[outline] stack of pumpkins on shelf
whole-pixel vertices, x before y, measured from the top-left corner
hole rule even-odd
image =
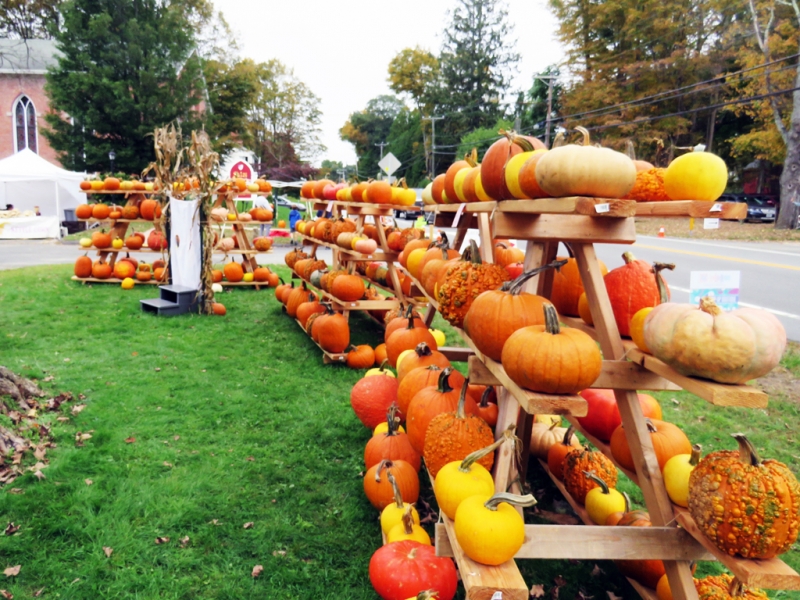
[[[563,138],[559,135],[549,151],[538,138],[518,135],[513,132],[501,132],[501,137],[486,152],[480,165],[475,151],[450,166],[446,173],[438,175],[423,191],[422,197],[425,204],[451,204],[483,201],[570,197],[577,196],[648,201],[691,200],[715,201],[723,193],[727,184],[728,170],[723,160],[717,156],[700,150],[677,157],[665,168],[657,168],[649,162],[634,160],[632,152],[625,153],[593,145],[587,130],[577,127],[583,136],[582,144],[563,144]]]
[[[247,272],[242,264],[236,262],[232,260],[223,265],[222,269],[216,268],[212,269],[212,279],[214,284],[221,284],[222,282],[235,283],[243,282],[248,283],[252,282],[265,284],[269,287],[277,287],[280,282],[279,276],[266,266],[259,266],[252,272]]]
[[[411,206],[415,204],[417,197],[415,190],[407,188],[404,178],[399,180],[390,185],[387,181],[372,181],[357,183],[350,185],[342,182],[336,183],[327,179],[306,182],[301,188],[301,197],[308,200],[320,200],[363,203],[402,206]]]

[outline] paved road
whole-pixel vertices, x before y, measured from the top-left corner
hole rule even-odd
[[[770,310],[780,319],[787,331],[789,339],[800,341],[800,243],[763,242],[759,243],[741,242],[708,241],[640,236],[632,249],[637,257],[649,261],[673,262],[678,266],[674,272],[667,272],[666,277],[676,301],[687,302],[689,298],[689,279],[691,270],[704,271],[737,270],[741,272],[741,284],[740,301],[742,306],[754,306]],[[0,270],[36,265],[73,263],[80,251],[77,244],[64,244],[51,240],[1,240],[0,245]],[[621,255],[628,246],[606,244],[597,246],[598,256],[611,268],[621,264]],[[257,256],[260,264],[283,264],[283,256],[290,247],[276,247],[272,253]],[[328,249],[320,249],[320,258],[329,262],[330,257]]]

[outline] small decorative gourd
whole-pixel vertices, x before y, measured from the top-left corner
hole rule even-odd
[[[405,503],[393,475],[389,473],[388,478],[393,490],[394,498],[394,502],[389,504],[382,510],[380,518],[381,528],[385,535],[396,525],[401,522],[405,513],[407,508],[411,508],[411,518],[416,524],[420,523],[419,514],[413,504]]]
[[[672,502],[683,507],[688,507],[689,483],[690,477],[692,472],[697,465],[701,457],[702,447],[698,444],[694,444],[692,448],[691,454],[679,454],[674,456],[667,461],[663,468],[662,473],[666,490]]]
[[[431,545],[431,540],[429,534],[420,526],[419,521],[415,522],[413,515],[415,511],[413,505],[409,504],[405,508],[400,522],[396,524],[386,534],[386,539],[387,543],[392,543],[400,541],[409,540],[416,541],[424,544]]]
[[[583,471],[583,475],[587,478],[591,480],[598,485],[587,493],[585,500],[585,508],[591,520],[597,525],[604,525],[608,517],[617,512],[624,511],[626,507],[626,501],[623,495],[614,488],[609,486],[606,481],[598,477],[592,472]]]
[[[617,479],[617,472],[616,468],[610,459],[600,452],[582,448],[568,453],[564,459],[563,474],[564,487],[576,502],[583,505],[587,494],[598,485],[594,479],[588,479],[583,475],[584,471],[591,471],[597,477],[604,480],[609,487],[616,487]]]

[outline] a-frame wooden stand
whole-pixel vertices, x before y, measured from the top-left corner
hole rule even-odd
[[[653,357],[642,353],[620,337],[594,248],[595,243],[631,244],[635,241],[634,214],[651,214],[652,207],[619,200],[578,198],[538,201],[470,204],[459,222],[457,241],[463,238],[466,227],[478,228],[484,259],[491,261],[492,236],[527,240],[525,271],[554,260],[559,242],[571,244],[596,326],[587,328],[580,320],[562,317],[562,321],[587,331],[599,342],[604,358],[602,374],[592,387],[613,388],[636,467],[635,473],[620,469],[641,487],[653,526],[649,528],[588,527],[561,525],[526,525],[526,540],[516,558],[548,559],[663,559],[674,600],[697,600],[689,561],[718,559],[745,584],[776,589],[800,589],[800,575],[778,559],[759,561],[734,558],[719,552],[701,533],[687,511],[673,505],[668,498],[636,390],[672,390],[684,388],[715,405],[765,407],[767,395],[747,386],[729,386],[681,376]],[[536,412],[561,414],[577,425],[576,417],[586,415],[586,402],[578,396],[553,396],[522,390],[509,379],[501,365],[481,354],[464,333],[460,332],[475,354],[469,361],[472,383],[501,386],[498,396],[500,413],[495,436],[516,422],[524,453],[518,465],[513,448],[508,443],[500,447],[495,462],[495,486],[498,491],[519,488],[526,472],[532,417]],[[528,599],[528,590],[513,560],[496,567],[481,566],[465,557],[454,536],[452,522],[443,514],[436,530],[437,554],[456,557],[469,599],[490,599],[498,590],[505,599]],[[549,297],[554,277],[551,270],[528,281],[526,290]],[[436,207],[438,226],[451,226],[456,206]],[[678,214],[702,216],[711,206],[687,202]],[[586,511],[556,482],[579,516],[590,525]],[[643,598],[655,598],[655,591],[630,581]],[[582,432],[599,450],[611,456],[607,445]],[[742,211],[739,206],[725,211]]]

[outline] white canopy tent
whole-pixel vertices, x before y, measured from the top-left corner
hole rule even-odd
[[[64,209],[73,209],[86,201],[86,196],[78,190],[80,182],[86,177],[85,173],[72,172],[54,165],[27,148],[0,161],[0,209],[11,203],[15,209],[20,211],[33,210],[38,206],[42,217],[56,217],[59,222],[64,220]]]

